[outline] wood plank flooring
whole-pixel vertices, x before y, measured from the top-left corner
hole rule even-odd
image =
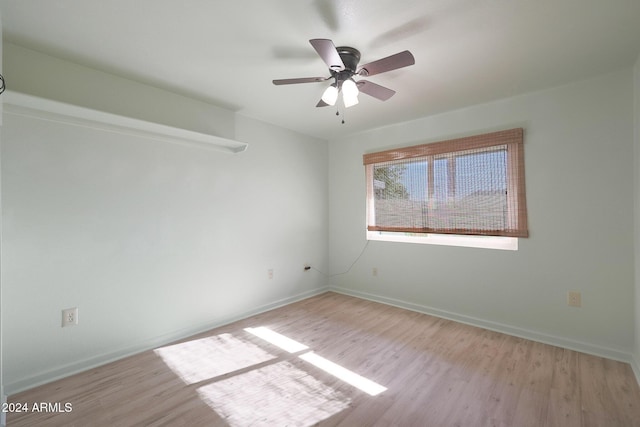
[[[640,426],[640,389],[628,364],[567,350],[369,301],[333,293],[327,293],[231,324],[153,351],[149,351],[11,396],[8,402],[26,404],[28,412],[8,414],[8,426],[294,426],[510,426],[603,426]],[[379,395],[370,395],[298,357],[310,351],[388,389]],[[309,347],[291,353],[244,330],[263,326]],[[42,402],[55,404],[41,413],[31,410]],[[71,404],[71,411],[65,412],[65,404]]]

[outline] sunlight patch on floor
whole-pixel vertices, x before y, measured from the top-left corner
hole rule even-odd
[[[311,426],[336,414],[349,407],[352,398],[317,379],[304,368],[304,361],[374,397],[387,389],[379,384],[322,357],[312,351],[305,345],[266,327],[261,326],[254,328],[245,328],[245,332],[264,341],[265,348],[269,343],[293,355],[281,353],[277,356],[262,348],[257,341],[251,342],[248,335],[243,339],[228,333],[184,342],[159,348],[154,351],[174,373],[188,385],[201,382],[197,390],[200,399],[233,426]],[[292,358],[294,364],[281,358]]]
[[[209,379],[273,359],[276,357],[253,343],[239,339],[230,334],[223,334],[215,336],[208,337],[159,348],[154,351],[165,363],[171,369],[187,384],[191,384]]]
[[[328,373],[372,396],[375,396],[388,389],[387,388],[322,357],[312,351],[298,356],[303,360],[310,363]],[[266,327],[259,327],[255,328],[247,328],[244,330],[270,343],[290,353],[296,353],[308,349],[309,347],[290,338],[276,332]]]
[[[322,357],[313,352],[309,352],[299,356],[302,359],[345,382],[359,389],[372,396],[375,396],[388,389],[387,388],[368,379]]]
[[[244,330],[290,353],[295,353],[309,348],[305,345],[300,343],[290,338],[280,334],[266,327],[258,327],[256,328],[245,328]]]
[[[350,399],[341,393],[322,383],[306,372],[297,368],[289,362],[283,361],[244,373],[199,388],[198,393],[203,401],[213,409],[233,427],[248,426],[310,426],[335,414],[349,407]]]

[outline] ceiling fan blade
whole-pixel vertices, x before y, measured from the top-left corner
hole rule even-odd
[[[322,59],[326,63],[330,70],[337,71],[341,71],[345,69],[345,66],[334,44],[331,40],[327,39],[311,39],[309,41],[314,48]]]
[[[356,83],[359,91],[382,101],[385,101],[392,97],[396,93],[395,91],[380,85],[365,80],[361,80]]]
[[[330,105],[328,104],[321,99],[320,100],[317,104],[316,107],[325,107]]]
[[[415,64],[415,60],[412,54],[407,50],[387,57],[361,66],[358,72],[359,75],[366,76],[370,76],[393,70],[408,66]]]
[[[302,78],[282,79],[278,79],[272,81],[274,85],[283,85],[294,84],[305,83],[322,82],[327,80],[331,77],[310,77],[306,78]]]

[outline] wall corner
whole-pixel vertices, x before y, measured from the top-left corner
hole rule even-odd
[[[634,182],[633,186],[634,192],[634,257],[635,261],[634,270],[634,332],[634,343],[631,364],[639,384],[640,384],[640,54],[633,69],[634,105],[633,111],[634,141]]]

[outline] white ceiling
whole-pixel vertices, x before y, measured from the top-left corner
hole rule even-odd
[[[640,0],[247,0],[229,1],[203,0],[0,0],[4,39],[26,47],[206,101],[261,120],[327,139],[341,134],[373,128],[570,82],[633,65],[640,52]],[[272,79],[330,75],[325,65],[307,41],[313,38],[331,38],[336,45],[352,46],[362,51],[361,65],[407,49],[415,55],[416,65],[368,78],[398,92],[386,103],[361,94],[359,104],[347,110],[346,125],[341,125],[333,107],[315,108],[327,82],[274,87]]]

